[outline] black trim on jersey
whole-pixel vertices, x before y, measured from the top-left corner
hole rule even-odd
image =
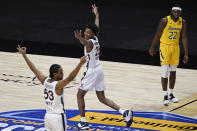
[[[64,104],[63,97],[61,95],[61,102],[63,106],[63,110],[65,114]]]
[[[61,114],[62,118],[63,130],[66,131],[65,122],[64,114],[62,112]]]
[[[83,77],[81,78],[81,82],[83,80],[86,75],[87,72],[89,67],[89,63],[88,61],[86,68],[87,66],[87,69],[84,73]]]
[[[84,72],[84,76],[81,78],[81,82],[83,80],[86,75],[87,72],[89,67],[89,61],[88,61],[86,66],[87,68],[88,69]],[[88,58],[90,61],[90,55],[88,53]]]

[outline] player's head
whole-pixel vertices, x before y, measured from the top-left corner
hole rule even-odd
[[[63,78],[63,70],[60,65],[56,64],[55,64],[51,65],[51,66],[49,70],[50,76],[51,79],[58,80],[62,80]]]
[[[180,17],[182,9],[180,6],[181,5],[177,5],[176,3],[176,5],[172,7],[171,11],[172,17],[175,17],[173,18],[178,19]]]
[[[98,27],[94,24],[87,24],[85,28],[84,35],[85,39],[88,39],[93,38],[93,37],[98,35]]]

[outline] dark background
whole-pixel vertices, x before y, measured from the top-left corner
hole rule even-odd
[[[196,27],[197,19],[197,8],[193,1],[189,0],[182,1],[140,0],[132,1],[134,0],[0,0],[0,43],[1,41],[0,51],[16,52],[16,45],[20,43],[22,45],[28,47],[28,53],[59,56],[72,57],[78,58],[83,55],[83,48],[80,44],[74,37],[73,30],[76,29],[83,28],[87,23],[94,22],[94,16],[91,11],[91,4],[96,3],[99,8],[100,16],[100,32],[99,36],[101,47],[101,60],[118,61],[123,62],[143,64],[156,65],[160,64],[159,59],[158,48],[155,56],[153,57],[149,56],[148,51],[157,28],[158,23],[162,17],[168,16],[173,5],[180,4],[183,10],[182,17],[187,21],[188,27],[189,56],[190,60],[188,64],[184,65],[182,63],[184,53],[181,45],[181,52],[180,65],[179,67],[184,68],[197,69],[197,47],[196,43],[197,39],[197,25]]]

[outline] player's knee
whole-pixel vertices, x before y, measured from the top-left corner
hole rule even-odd
[[[78,91],[77,94],[77,98],[83,98],[85,95],[86,94],[80,91]]]
[[[100,95],[96,97],[98,98],[98,99],[101,103],[105,103],[105,97]]]
[[[167,78],[168,77],[169,69],[169,65],[163,65],[161,66],[162,68],[162,72],[161,76],[164,78]]]
[[[170,67],[170,71],[173,72],[175,72],[177,67],[178,66],[175,66],[171,65]]]

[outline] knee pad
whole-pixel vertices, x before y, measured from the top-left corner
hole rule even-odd
[[[170,65],[170,71],[176,71],[177,66]]]
[[[168,78],[169,69],[169,65],[164,65],[160,66],[162,67],[162,72],[161,76],[164,78]]]

